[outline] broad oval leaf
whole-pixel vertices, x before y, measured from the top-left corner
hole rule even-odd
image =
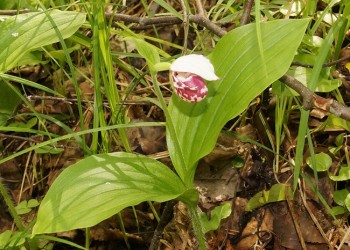
[[[226,218],[230,215],[232,211],[231,204],[229,203],[225,203],[221,205],[214,208],[210,213],[210,219],[208,219],[207,215],[201,211],[200,216],[201,222],[203,226],[203,231],[206,233],[213,230],[217,230],[219,228],[221,221],[222,220]]]
[[[125,207],[132,206],[148,200],[161,202],[177,198],[188,191],[178,176],[163,164],[153,159],[144,156],[121,152],[116,153],[104,154],[91,156],[84,159],[64,170],[55,181],[47,193],[40,206],[38,213],[37,221],[33,229],[33,234],[49,233],[65,231],[78,228],[90,227],[107,218],[117,213]]]
[[[289,197],[293,197],[293,195],[290,186],[289,186],[285,184],[279,183],[273,185],[270,190],[264,190],[259,192],[252,197],[248,202],[245,208],[245,211],[252,211],[257,208],[269,203],[281,201],[285,200]]]
[[[331,180],[336,181],[343,181],[350,180],[350,170],[348,166],[346,165],[342,165],[339,171],[338,175],[336,175],[330,174],[329,177]]]
[[[153,71],[154,66],[161,61],[156,47],[141,39],[134,37],[130,37],[132,36],[124,38],[126,41],[130,41],[134,43],[137,48],[137,49],[141,56],[143,56],[146,60],[148,64],[148,65]]]
[[[50,15],[63,38],[67,38],[74,34],[77,30],[85,21],[85,14],[76,12],[68,11],[51,10],[46,13],[42,12],[37,12],[22,14],[8,18],[0,22],[0,72],[3,73],[11,69],[16,66],[18,61],[28,52],[39,47],[54,43],[59,41],[59,39],[54,28],[47,15]]]
[[[347,197],[346,196],[344,203],[345,201],[345,205],[348,211],[350,211],[350,194],[348,194]]]
[[[226,122],[238,115],[247,108],[250,102],[273,82],[282,76],[288,69],[302,39],[309,20],[303,19],[299,20],[277,20],[260,24],[263,51],[259,51],[259,47],[256,24],[245,25],[230,32],[219,41],[213,52],[209,57],[220,80],[208,83],[209,92],[207,98],[201,102],[194,104],[186,103],[174,95],[170,100],[169,109],[176,134],[170,134],[171,129],[167,129],[167,142],[171,158],[180,177],[188,184],[192,182],[196,164],[198,160],[207,154],[213,149],[220,131]],[[182,152],[175,152],[175,145],[177,139]]]
[[[348,212],[347,209],[342,206],[335,206],[331,208],[330,213],[332,216],[336,216],[344,214],[347,212]]]
[[[314,155],[315,163],[316,166],[313,166],[312,157],[308,157],[306,160],[306,162],[310,167],[318,172],[327,171],[331,167],[332,163],[332,158],[327,154],[323,152],[319,153]]]
[[[342,206],[346,205],[345,204],[345,200],[349,193],[350,192],[346,189],[342,189],[340,190],[336,190],[334,193],[334,202],[339,205]]]

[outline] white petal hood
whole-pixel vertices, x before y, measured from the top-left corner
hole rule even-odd
[[[209,59],[202,55],[192,54],[189,55],[181,56],[172,63],[170,67],[170,70],[174,72],[185,72],[194,74],[199,76],[206,80],[211,81],[218,80],[219,78],[215,73],[214,68]]]

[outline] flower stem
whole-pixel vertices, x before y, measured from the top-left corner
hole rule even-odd
[[[199,216],[197,209],[197,203],[193,203],[187,202],[186,205],[188,209],[191,219],[194,231],[197,238],[198,242],[199,249],[203,250],[207,250],[206,245],[205,235],[203,231],[203,229]],[[163,110],[164,113],[166,118],[167,127],[175,140],[174,145],[177,152],[181,153],[181,149],[179,144],[174,135],[175,135],[175,129],[169,112],[166,104],[163,97],[157,81],[156,72],[151,72],[155,92],[160,102],[160,105]],[[185,166],[183,158],[181,158],[183,166]]]
[[[203,250],[207,249],[206,244],[205,236],[198,212],[196,204],[186,204],[188,211],[190,215],[194,232],[198,241],[198,243],[199,249]]]
[[[173,139],[174,137],[174,145],[175,149],[174,150],[180,154],[181,156],[182,152],[179,142],[176,138],[175,128],[170,114],[168,108],[166,104],[163,96],[160,89],[157,78],[157,73],[151,71],[152,79],[155,92],[159,100],[160,104],[161,107],[164,113],[166,120],[167,128]],[[182,172],[180,174],[178,170],[177,173],[184,182],[184,171],[180,171]],[[185,163],[183,157],[180,157],[181,163],[181,167],[183,168],[185,167]]]
[[[16,211],[13,203],[4,185],[0,178],[0,194],[3,198],[5,202],[8,207],[10,213],[18,229],[22,231],[25,229],[21,222],[21,220]]]

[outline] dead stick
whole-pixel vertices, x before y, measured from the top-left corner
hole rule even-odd
[[[242,18],[241,16],[240,26],[246,25],[246,24],[250,23],[250,15],[254,1],[255,0],[247,0],[244,6],[243,13]]]
[[[155,231],[150,245],[149,250],[154,250],[158,249],[159,242],[160,240],[165,227],[168,223],[173,215],[173,208],[177,201],[173,200],[167,202]]]
[[[349,56],[343,57],[337,60],[326,63],[323,64],[322,67],[329,67],[345,61],[348,61],[350,58],[350,54]],[[292,62],[291,66],[298,66],[306,68],[312,68],[315,66],[310,64],[305,64],[298,62]]]
[[[346,120],[350,121],[350,107],[344,105],[340,103],[333,99],[324,98],[316,94],[312,91],[303,85],[303,84],[293,77],[286,74],[279,79],[288,86],[293,89],[302,97],[303,103],[303,107],[308,110],[315,108],[322,109],[320,110],[326,111]]]
[[[294,205],[292,201],[288,197],[286,200],[292,220],[294,224],[295,229],[299,239],[301,246],[303,250],[307,250],[306,244],[301,231],[296,214],[294,210]]]

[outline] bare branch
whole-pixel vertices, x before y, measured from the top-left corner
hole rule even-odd
[[[205,13],[201,0],[196,0],[196,5],[198,10],[198,14],[204,16],[205,14]]]
[[[333,66],[338,64],[349,60],[350,59],[350,55],[348,56],[346,56],[341,58],[337,60],[326,63],[323,64],[322,67],[328,67]],[[299,66],[307,68],[313,68],[314,66],[310,64],[305,64],[298,62],[292,62],[291,66]]]
[[[184,0],[180,0],[181,6],[183,10],[183,22],[184,38],[184,42],[183,46],[184,48],[183,53],[186,54],[187,54],[187,50],[188,34],[188,12]]]
[[[249,23],[250,23],[250,12],[251,12],[254,1],[255,0],[247,0],[244,6],[243,14],[241,18],[240,25],[241,26],[245,25]]]
[[[212,22],[204,16],[198,15],[190,15],[189,17],[189,21],[192,22],[193,22],[206,28],[211,31],[215,34],[221,37],[223,36],[228,32],[219,26]]]
[[[27,96],[28,101],[39,100],[43,101],[44,100],[60,102],[65,102],[63,103],[70,104],[77,103],[78,101],[78,99],[72,98],[67,98],[51,96],[47,96],[29,95],[31,96]],[[116,104],[119,105],[125,105],[123,106],[132,105],[152,105],[151,103],[144,101],[135,100],[129,101],[131,100],[126,100],[124,101]],[[95,101],[85,100],[84,99],[80,101],[83,103],[89,103],[93,104],[94,102]],[[105,107],[109,107],[109,103],[107,102],[103,102],[103,104]]]
[[[172,16],[163,16],[147,18],[148,17],[139,17],[116,13],[116,14],[113,15],[113,20],[117,22],[121,21],[129,23],[135,23],[143,26],[147,25],[151,25],[166,24],[170,25],[183,23],[184,22],[180,19],[176,17]],[[219,26],[212,22],[204,16],[199,14],[195,14],[197,15],[189,15],[188,18],[189,22],[192,22],[206,28],[211,31],[215,34],[221,37],[225,35],[227,32]],[[111,18],[111,14],[106,14],[107,18]]]
[[[282,82],[297,92],[302,97],[303,101],[303,107],[308,110],[314,108],[331,113],[337,116],[346,120],[350,121],[350,108],[340,103],[333,99],[327,99],[320,96],[316,94],[306,87],[300,82],[296,79],[289,75],[285,75],[280,78]]]
[[[26,13],[32,12],[34,11],[27,9],[23,9],[25,10],[0,10],[0,15],[14,15]]]

